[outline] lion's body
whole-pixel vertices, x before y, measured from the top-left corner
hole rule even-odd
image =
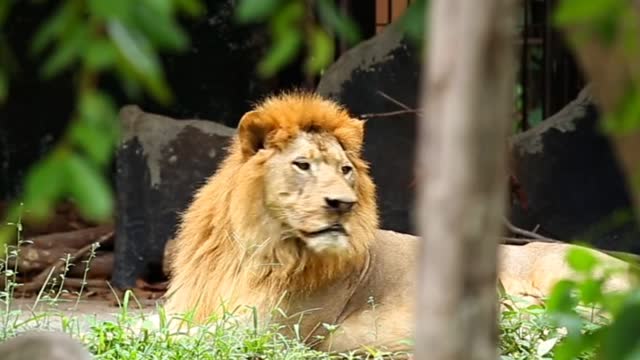
[[[171,278],[166,307],[169,313],[194,312],[194,320],[201,322],[225,309],[232,311],[241,306],[255,307],[262,319],[271,318],[285,325],[300,324],[300,334],[319,349],[341,351],[368,346],[383,346],[393,350],[409,349],[402,341],[412,338],[414,326],[415,269],[418,239],[414,236],[379,230],[374,185],[360,156],[363,137],[363,122],[352,118],[336,104],[313,95],[295,93],[269,99],[244,116],[225,160],[218,170],[198,192],[184,215],[173,248],[175,252],[171,264]],[[567,245],[544,244],[500,248],[501,274],[508,292],[538,296],[548,294],[550,281],[568,273],[563,258]],[[338,330],[331,336],[322,324],[340,324]],[[290,317],[272,318],[275,306],[281,309]],[[311,335],[325,335],[321,341]]]
[[[348,294],[330,291],[325,301],[317,301],[318,295],[332,287],[337,291],[350,291],[366,263],[368,256],[368,243],[373,237],[378,224],[374,185],[366,174],[367,166],[359,157],[363,131],[361,122],[348,117],[344,111],[332,103],[306,94],[267,102],[269,113],[259,118],[252,117],[255,113],[245,115],[239,129],[239,135],[231,145],[228,156],[218,170],[198,192],[184,215],[176,238],[175,255],[171,263],[171,279],[166,307],[170,314],[195,310],[194,317],[196,321],[205,321],[210,315],[222,313],[222,303],[226,309],[233,310],[238,306],[255,306],[265,318],[276,305],[292,315],[298,309],[307,309],[311,303],[326,308],[328,304],[342,297],[347,301]],[[304,130],[314,127],[326,131],[330,135],[319,134],[300,145],[312,148],[316,145],[325,146],[324,154],[330,154],[336,138],[346,150],[337,156],[345,156],[358,174],[357,184],[352,186],[359,202],[343,225],[350,230],[348,247],[342,251],[329,253],[316,253],[307,249],[295,237],[283,235],[293,230],[283,225],[269,209],[265,182],[275,153],[294,143]],[[313,214],[318,213],[317,204],[311,204],[313,195],[299,189],[302,196],[297,213],[309,213],[310,225],[320,222],[324,216],[314,219]],[[252,135],[267,129],[273,134],[266,149],[260,144],[254,149]],[[350,187],[335,179],[328,179],[322,186],[345,192]],[[332,316],[337,318],[342,309],[335,304],[333,314],[326,315],[327,309],[320,318],[331,324]],[[285,179],[275,179],[272,186],[286,186]],[[300,117],[301,112],[307,115],[305,124]],[[305,320],[315,315],[305,314]]]

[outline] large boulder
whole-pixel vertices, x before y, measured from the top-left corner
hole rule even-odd
[[[180,120],[144,112],[139,107],[131,105],[123,108],[120,114],[122,125],[122,142],[118,151],[116,181],[118,198],[114,272],[112,276],[113,283],[120,288],[134,287],[136,279],[162,273],[161,269],[165,244],[174,235],[179,215],[190,202],[195,191],[215,170],[224,157],[229,140],[236,130],[214,122],[202,120]]]
[[[29,331],[0,343],[0,351],[1,359],[6,360],[90,360],[94,358],[90,352],[81,343],[70,336],[61,332],[37,331]]]
[[[513,171],[520,181],[529,203],[527,210],[515,205],[511,207],[511,217],[514,224],[527,229],[537,228],[541,234],[567,241],[583,241],[604,249],[635,252],[640,253],[640,231],[634,220],[634,212],[623,174],[610,144],[600,127],[600,116],[588,89],[586,87],[575,100],[537,126],[512,138],[514,165]]]
[[[316,90],[322,95],[327,96],[345,105],[353,115],[367,118],[365,135],[364,156],[371,164],[371,172],[378,189],[378,195],[382,226],[387,229],[411,233],[415,233],[411,212],[415,195],[413,184],[416,131],[416,114],[411,112],[397,113],[393,115],[375,116],[368,115],[402,111],[403,107],[392,100],[396,100],[410,109],[416,109],[418,105],[420,58],[418,49],[414,48],[394,24],[387,27],[384,31],[370,39],[359,44],[342,55],[323,75]]]
[[[518,226],[529,229],[537,228],[540,233],[566,241],[581,240],[606,249],[640,252],[640,235],[638,227],[633,221],[633,211],[623,175],[606,137],[600,132],[598,112],[586,89],[577,98],[563,109],[537,126],[512,138],[513,163],[510,172],[520,182],[528,203],[526,208],[519,202],[514,202],[510,210],[512,221]],[[356,116],[367,118],[364,156],[371,164],[373,177],[377,185],[382,224],[384,228],[416,234],[413,215],[415,189],[411,185],[413,180],[416,138],[416,112],[399,112],[403,108],[387,97],[391,97],[411,109],[417,109],[420,80],[420,54],[393,24],[379,34],[346,52],[324,74],[317,88],[317,92],[341,102]],[[369,114],[397,112],[393,115],[373,117]]]

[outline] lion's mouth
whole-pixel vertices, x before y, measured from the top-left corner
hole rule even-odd
[[[301,231],[304,236],[307,237],[314,237],[330,233],[337,233],[345,235],[347,235],[346,229],[345,229],[343,225],[339,224],[335,224],[330,226],[329,226],[319,230],[318,231],[310,232]]]
[[[340,224],[334,224],[313,232],[300,231],[300,237],[309,249],[316,253],[333,252],[338,252],[343,251],[349,247],[348,234],[344,226]]]

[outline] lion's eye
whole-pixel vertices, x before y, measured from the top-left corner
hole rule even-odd
[[[352,172],[353,168],[351,166],[345,165],[347,166],[342,166],[341,170],[344,175],[347,175]]]
[[[295,166],[301,170],[306,171],[310,169],[310,165],[308,162],[300,161],[294,161],[293,164]]]

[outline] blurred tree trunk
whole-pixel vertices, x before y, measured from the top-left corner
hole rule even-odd
[[[420,252],[421,265],[418,292],[417,314],[416,355],[417,359],[497,359],[497,246],[502,227],[501,221],[506,205],[506,170],[507,138],[511,124],[515,74],[515,55],[513,37],[516,29],[514,20],[517,2],[509,0],[431,0],[427,16],[427,32],[422,87],[424,114],[421,124],[419,154],[420,200],[418,220],[422,240]]]
[[[618,161],[626,175],[626,178],[636,211],[636,219],[640,224],[640,1],[623,3],[624,8],[619,12],[612,12],[609,16],[616,17],[609,20],[612,28],[608,28],[606,32],[601,29],[601,18],[568,20],[563,21],[563,29],[577,56],[578,61],[591,82],[591,92],[603,113],[604,127],[609,128],[608,136],[617,155]],[[611,8],[620,5],[612,1]]]

